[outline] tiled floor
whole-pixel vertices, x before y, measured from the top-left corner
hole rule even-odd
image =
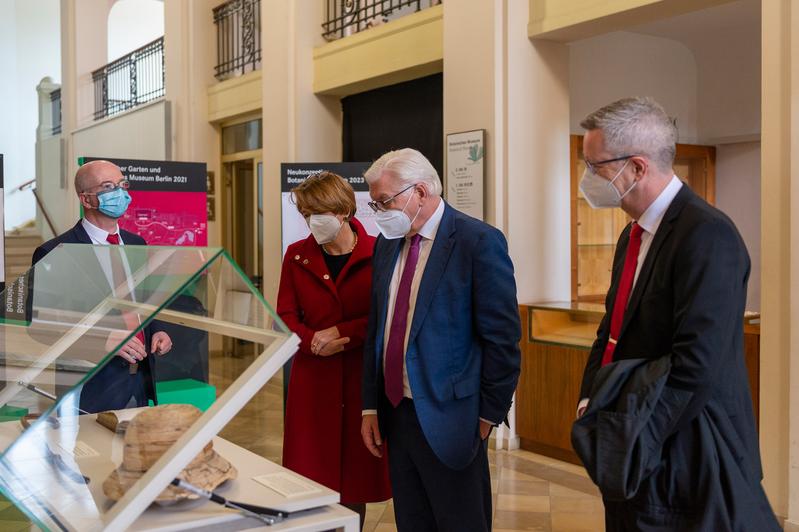
[[[492,451],[489,455],[494,501],[494,532],[534,531],[563,531],[574,532],[603,530],[603,507],[596,488],[587,476],[583,468],[522,450],[512,451]],[[282,442],[282,373],[268,383],[234,420],[222,431],[222,436],[268,459],[280,463]],[[369,532],[385,532],[396,531],[393,506],[390,502],[368,505],[364,531]],[[245,360],[213,355],[211,365],[212,381],[222,389],[239,371]]]

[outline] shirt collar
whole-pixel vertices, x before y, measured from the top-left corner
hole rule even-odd
[[[96,226],[90,222],[85,218],[83,218],[82,221],[83,228],[85,229],[90,238],[94,243],[103,244],[107,244],[107,238],[109,234],[108,232]],[[119,230],[118,225],[115,232],[118,234]]]
[[[439,226],[445,210],[445,204],[443,199],[439,198],[439,205],[431,216],[418,232],[425,240],[434,240]]]
[[[636,222],[648,233],[655,234],[665,214],[673,200],[683,185],[683,184],[675,174],[669,183],[659,195],[645,211]]]

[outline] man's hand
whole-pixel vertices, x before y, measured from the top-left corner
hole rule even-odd
[[[362,421],[361,434],[365,445],[372,455],[379,458],[382,457],[382,439],[379,428],[377,415],[372,414],[362,415]]]
[[[119,356],[131,364],[137,363],[147,357],[147,353],[144,344],[138,338],[134,337],[129,340],[117,351],[116,356]],[[124,338],[130,334],[128,331],[115,331],[108,336],[105,347],[107,351],[112,349],[121,342]]]
[[[344,350],[345,349],[344,345],[350,341],[350,337],[343,337],[331,341],[324,345],[321,350],[317,353],[320,356],[329,356],[335,354]]]
[[[159,331],[154,333],[151,340],[151,352],[160,355],[164,355],[170,351],[172,347],[172,343],[171,339],[167,333],[163,331]]]
[[[314,335],[311,341],[311,351],[315,354],[320,354],[324,346],[328,343],[336,339],[340,338],[340,334],[336,326],[334,326],[323,330],[317,331]]]
[[[481,419],[479,423],[480,423],[480,428],[479,426],[481,440],[484,440],[488,438],[494,425],[490,423]]]
[[[579,418],[583,415],[587,408],[587,404],[586,406],[579,407],[577,411],[577,418]]]

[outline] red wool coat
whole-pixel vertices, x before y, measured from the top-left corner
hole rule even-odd
[[[362,412],[361,391],[363,345],[369,311],[372,269],[371,258],[375,239],[367,234],[361,224],[354,217],[350,223],[358,238],[358,242],[349,260],[334,283],[330,276],[320,247],[312,235],[289,246],[283,262],[277,304],[277,312],[289,328],[301,338],[300,349],[294,357],[288,386],[283,449],[283,465],[340,493],[342,503],[376,502],[389,499],[391,495],[386,454],[380,459],[371,455],[364,445],[360,433]],[[312,354],[310,346],[314,333],[336,325],[341,335],[350,338],[345,350],[331,356],[324,357]]]

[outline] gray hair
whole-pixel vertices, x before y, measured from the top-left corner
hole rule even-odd
[[[376,160],[364,174],[367,183],[371,184],[384,175],[388,175],[400,183],[409,185],[415,183],[422,183],[426,185],[428,193],[434,196],[440,196],[442,192],[442,186],[438,173],[426,157],[418,151],[410,148],[405,148],[386,153]]]
[[[636,97],[622,99],[603,107],[587,116],[580,124],[586,130],[600,130],[604,133],[605,149],[615,157],[631,155],[644,155],[651,159],[661,171],[670,171],[674,160],[678,135],[675,123],[666,113],[662,106],[650,97]]]

